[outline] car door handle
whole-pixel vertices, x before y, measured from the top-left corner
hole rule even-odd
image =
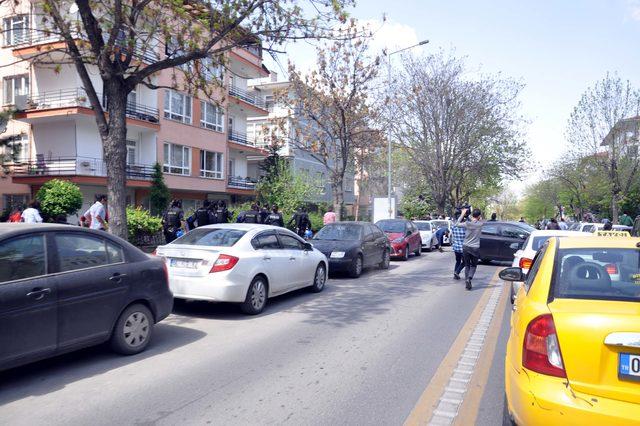
[[[46,294],[50,294],[51,293],[51,289],[49,288],[45,288],[41,289],[39,288],[35,288],[30,292],[25,295],[28,297],[34,298],[36,300],[41,300]]]
[[[264,256],[263,259],[265,261],[270,261],[271,259],[272,258],[268,256]]]
[[[291,261],[295,261],[296,259],[296,257],[290,257],[289,260]]]
[[[108,279],[111,281],[116,282],[118,283],[122,281],[122,278],[126,277],[128,275],[124,274],[117,273],[115,274]]]

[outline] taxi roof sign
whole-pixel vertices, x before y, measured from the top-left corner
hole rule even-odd
[[[607,231],[601,230],[595,232],[596,237],[597,236],[608,237],[630,237],[630,235],[628,231],[619,231],[609,230]]]

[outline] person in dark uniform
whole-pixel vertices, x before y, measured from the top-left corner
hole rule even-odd
[[[210,200],[204,200],[203,205],[197,209],[196,208],[195,215],[196,220],[197,224],[197,227],[208,225],[210,222],[209,218],[209,214]]]
[[[298,209],[294,214],[288,224],[290,227],[293,223],[295,227],[295,231],[300,237],[304,238],[307,229],[311,227],[311,223],[308,215],[304,207]]]
[[[218,203],[218,207],[216,211],[216,219],[217,223],[228,223],[230,218],[230,215],[226,205],[226,202],[223,200]]]
[[[270,214],[268,210],[268,205],[266,204],[262,206],[259,205],[261,204],[257,204],[259,211],[259,223],[264,224],[266,224],[266,222]]]
[[[264,224],[282,227],[284,227],[284,222],[282,214],[280,213],[277,205],[274,205],[272,209],[272,213],[268,216]]]
[[[257,204],[253,204],[250,210],[244,211],[239,214],[237,219],[237,223],[252,223],[256,224],[260,223],[260,215]]]
[[[209,207],[208,210],[209,224],[214,224],[219,223],[217,219],[217,216],[218,202],[216,201],[212,202],[211,202]]]
[[[171,203],[171,207],[164,213],[162,221],[163,227],[163,232],[167,243],[174,241],[177,237],[177,232],[183,227],[184,213],[182,209],[182,204],[180,200],[173,200]]]

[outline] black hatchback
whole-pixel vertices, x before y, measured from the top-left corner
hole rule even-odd
[[[523,247],[524,243],[534,229],[534,228],[524,223],[515,222],[488,221],[483,223],[480,244],[480,258],[483,262],[498,261],[512,261],[516,251]]]
[[[0,224],[0,370],[108,341],[115,351],[125,354],[135,354],[145,349],[151,338],[154,324],[168,316],[172,310],[173,298],[169,290],[166,269],[163,261],[149,256],[127,242],[104,232],[65,225],[23,224]]]

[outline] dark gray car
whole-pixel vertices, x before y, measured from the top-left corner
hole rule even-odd
[[[170,315],[173,301],[163,260],[149,256],[127,242],[104,232],[65,225],[25,224],[0,224],[0,370],[108,341],[113,349],[124,354],[135,354],[145,349],[151,338],[154,324]]]

